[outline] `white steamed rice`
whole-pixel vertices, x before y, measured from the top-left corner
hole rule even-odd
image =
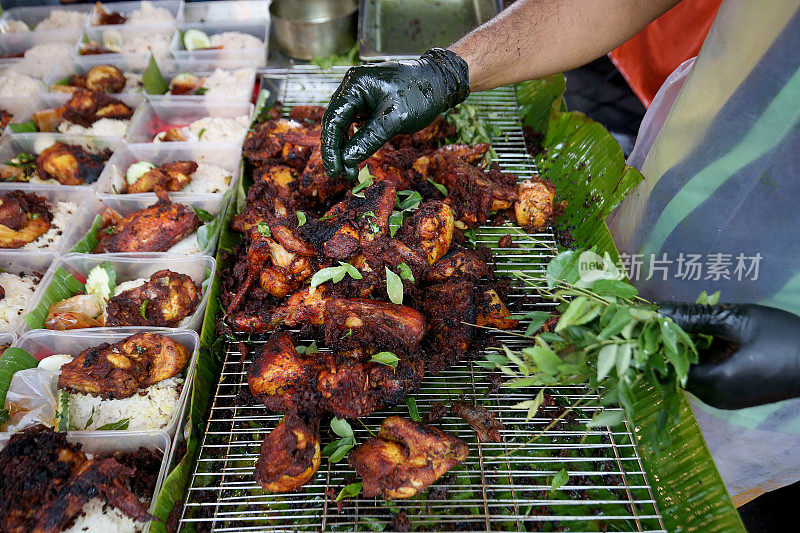
[[[38,277],[27,275],[18,275],[4,272],[0,274],[0,283],[6,295],[0,301],[0,331],[10,331],[16,328],[22,317],[23,309],[25,305],[32,296],[39,281]]]
[[[212,164],[199,163],[196,172],[192,174],[190,183],[179,192],[183,193],[204,194],[223,193],[227,190],[232,178],[231,174],[223,168]]]
[[[259,48],[263,46],[264,42],[260,39],[252,35],[242,32],[230,31],[216,34],[210,36],[211,47],[216,48],[220,47],[226,50],[248,49]]]
[[[180,396],[180,386],[184,383],[184,378],[174,377],[162,381],[143,389],[130,398],[106,400],[96,396],[86,394],[70,393],[69,405],[70,417],[70,425],[80,430],[96,430],[104,425],[116,423],[122,420],[129,419],[127,431],[138,431],[164,429],[169,423]]]
[[[253,68],[242,68],[231,71],[216,69],[212,74],[205,78],[203,85],[207,90],[205,94],[205,98],[210,99],[249,99],[252,93],[252,89],[250,81],[253,77]]]
[[[169,54],[170,39],[167,35],[155,33],[156,34],[140,35],[132,36],[126,39],[119,48],[119,52],[140,55],[148,55],[152,53],[156,58],[166,58]]]
[[[70,10],[57,9],[53,9],[47,18],[41,21],[34,29],[34,31],[77,30],[81,29],[88,13],[84,13]]]
[[[50,229],[45,233],[35,240],[23,246],[21,249],[35,250],[40,249],[52,248],[56,246],[60,240],[70,221],[77,210],[77,206],[75,203],[66,201],[58,201],[50,208],[53,216]]]
[[[69,122],[62,122],[58,127],[58,131],[62,133],[93,136],[108,137],[124,137],[130,120],[113,119],[103,118],[93,123],[89,128]]]
[[[103,499],[96,497],[88,501],[82,508],[71,527],[64,529],[62,533],[106,533],[110,532],[123,533],[135,533],[143,531],[149,523],[135,521],[116,508],[105,503]]]
[[[15,65],[14,69],[35,78],[43,78],[55,65],[65,63],[69,61],[73,47],[73,42],[48,42],[33,46],[24,52],[23,59]]]
[[[206,142],[233,143],[242,143],[248,127],[248,116],[240,116],[233,118],[205,117],[195,121],[184,127],[179,129],[180,132],[187,141],[191,142],[195,141]],[[166,133],[166,131],[158,134],[154,137],[153,142],[161,142]]]
[[[147,1],[142,1],[141,7],[131,12],[128,16],[125,25],[133,25],[146,24],[150,25],[157,24],[172,24],[176,20],[168,9],[155,6],[153,2]]]
[[[31,31],[27,24],[25,22],[18,20],[10,20],[0,23],[0,33],[26,33]]]
[[[124,76],[126,79],[126,84],[122,92],[125,93],[133,93],[141,91],[143,78],[142,74],[140,74],[133,72],[124,72]]]
[[[184,254],[187,255],[200,253],[201,251],[197,238],[197,232],[194,232],[180,241],[170,248],[167,252],[172,253]]]
[[[17,70],[10,69],[0,74],[0,97],[17,98],[29,98],[36,94],[43,86],[40,81]]]

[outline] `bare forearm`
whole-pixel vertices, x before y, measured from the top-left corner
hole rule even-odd
[[[656,18],[677,4],[681,0],[520,0],[497,17],[470,33],[449,48],[464,58],[469,66],[470,90],[475,92],[530,79],[539,78],[580,66],[607,53],[626,41]]]

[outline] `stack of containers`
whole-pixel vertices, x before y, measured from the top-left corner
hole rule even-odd
[[[40,366],[16,371],[7,392],[0,381],[0,411],[11,408],[15,415],[1,430],[17,431],[36,420],[66,430],[70,441],[81,442],[87,451],[134,450],[139,444],[164,453],[156,495],[182,438],[199,346],[198,338],[216,265],[213,255],[230,198],[241,172],[241,147],[252,116],[256,69],[267,63],[268,1],[201,2],[189,4],[168,0],[157,2],[118,2],[105,7],[126,16],[125,24],[101,24],[91,5],[8,9],[0,19],[0,110],[14,115],[0,137],[0,196],[22,193],[45,201],[53,217],[50,230],[42,238],[15,248],[0,235],[0,282],[6,295],[0,302],[0,354],[7,345],[23,350],[40,362]],[[189,363],[170,385],[174,402],[146,404],[154,395],[142,389],[129,402],[69,393],[68,420],[63,407],[67,393],[56,389],[62,353],[73,357],[85,350],[120,341],[141,332],[157,332],[182,344],[190,355]],[[92,324],[76,321],[84,328],[53,330],[67,323],[54,319],[53,304],[91,292],[90,272],[113,271],[116,286],[133,287],[163,269],[190,277],[200,295],[197,307],[174,328],[140,326],[101,327],[103,313]],[[197,165],[187,186],[168,193],[170,201],[191,207],[204,223],[199,230],[168,250],[94,253],[97,236],[111,209],[123,218],[160,201],[154,192],[127,192],[144,171],[174,162],[191,162]],[[113,66],[125,75],[124,87],[110,88],[109,95],[134,110],[130,120],[85,125],[61,123],[55,132],[38,132],[41,112],[65,105],[73,96],[73,90],[97,70]],[[60,143],[93,159],[94,167],[79,165],[78,180],[65,178],[47,166],[48,156]],[[183,38],[189,30],[201,30],[218,50],[187,50]],[[164,81],[153,91],[151,54]],[[81,55],[83,49],[115,49],[115,53]],[[9,438],[9,431],[0,432],[0,449]],[[179,90],[188,83],[192,91]]]

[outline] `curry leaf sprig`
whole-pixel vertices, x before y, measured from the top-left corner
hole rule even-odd
[[[454,108],[453,111],[446,115],[446,120],[456,126],[456,139],[448,139],[449,142],[472,145],[480,143],[491,143],[493,138],[500,135],[501,131],[498,126],[485,120],[474,106],[466,103],[461,103]],[[485,156],[486,163],[491,163],[491,161],[497,159],[497,154],[492,146],[490,147]]]
[[[680,420],[680,388],[685,386],[690,365],[698,361],[698,353],[694,339],[670,319],[659,314],[656,306],[639,297],[636,288],[624,281],[624,273],[615,266],[608,255],[601,257],[591,252],[568,251],[559,254],[547,267],[547,288],[541,288],[541,280],[524,273],[517,274],[523,283],[557,302],[558,320],[551,332],[535,333],[548,317],[540,312],[526,316],[533,321],[524,335],[533,339],[533,345],[515,351],[503,346],[503,353],[490,353],[484,366],[497,368],[510,378],[503,386],[509,388],[577,384],[585,384],[599,395],[600,406],[620,405],[629,417],[634,413],[632,388],[644,381],[662,394],[661,410],[653,427],[642,428],[642,437],[645,445],[657,450],[668,441],[667,428]],[[623,410],[601,411],[587,426],[592,427],[617,425],[623,421]]]

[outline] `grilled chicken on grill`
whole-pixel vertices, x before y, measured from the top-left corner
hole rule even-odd
[[[203,224],[192,208],[169,200],[164,193],[157,203],[149,207],[138,210],[121,219],[103,227],[98,233],[98,253],[141,252],[164,252],[195,231]]]
[[[387,499],[400,499],[409,498],[424,490],[454,466],[467,458],[468,450],[466,443],[457,438],[438,429],[412,420],[391,415],[382,422],[380,431],[377,437],[373,437],[357,447],[350,453],[349,462],[363,481],[363,495],[368,498],[378,496]]]
[[[0,195],[0,248],[19,248],[37,239],[51,228],[52,215],[46,199],[33,193],[24,193],[20,191],[9,191]]]
[[[35,426],[12,435],[4,448],[0,452],[0,531],[12,533],[42,532],[53,533],[63,530],[91,498],[100,497],[108,504],[136,521],[148,521],[153,518],[138,497],[127,487],[129,480],[138,474],[136,470],[119,462],[115,457],[99,456],[88,459],[79,445],[68,442],[65,433],[41,426]]]
[[[321,458],[321,451],[319,433],[319,420],[313,417],[307,418],[294,411],[289,411],[275,428],[266,437],[262,444],[260,454],[255,466],[255,481],[264,488],[273,492],[288,492],[297,490],[314,476],[320,466]]]
[[[147,332],[136,334],[114,344],[104,344],[85,350],[61,368],[61,374],[58,381],[58,388],[75,392],[99,396],[105,399],[115,399],[131,397],[140,389],[170,378],[181,372],[188,362],[190,354],[186,348],[177,341],[156,333]]]
[[[106,309],[107,316],[104,324],[109,327],[124,326],[176,327],[183,319],[194,312],[200,302],[200,292],[188,275],[165,270],[161,270],[151,275],[150,279],[140,286],[123,292],[109,299]]]
[[[97,181],[105,165],[111,154],[109,150],[95,154],[88,152],[83,147],[57,142],[41,152],[36,159],[36,172],[39,178],[44,180],[53,179],[64,185],[78,185],[91,184]]]

